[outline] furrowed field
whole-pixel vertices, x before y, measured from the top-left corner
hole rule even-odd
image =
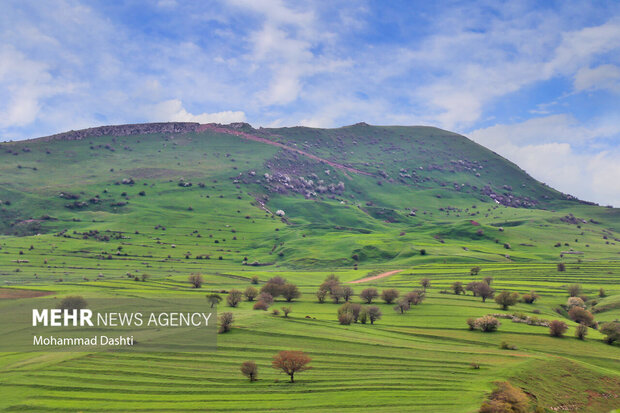
[[[0,408],[9,411],[383,411],[476,412],[499,381],[508,381],[527,393],[531,407],[546,411],[606,412],[620,406],[620,345],[606,343],[600,329],[590,328],[584,341],[575,337],[576,324],[567,313],[568,286],[580,284],[586,308],[600,325],[620,319],[619,210],[580,203],[539,183],[512,164],[457,135],[430,128],[383,128],[358,125],[334,130],[299,128],[251,132],[250,139],[219,131],[181,134],[163,134],[9,143],[0,145],[0,228],[0,312],[20,301],[48,300],[54,303],[69,295],[92,297],[159,297],[175,293],[200,298],[216,292],[223,298],[217,313],[232,312],[235,319],[231,332],[218,335],[218,351],[195,353],[0,353]],[[329,295],[320,304],[315,293],[331,273],[356,293],[350,301],[363,304],[359,294],[366,288],[397,289],[401,295],[422,289],[421,280],[430,279],[424,301],[402,314],[378,297],[372,301],[383,313],[375,323],[341,325],[337,314],[344,301],[335,304]],[[254,301],[228,307],[225,298],[232,289],[260,288],[277,275],[298,286],[301,296],[289,303],[279,296],[267,311],[253,310]],[[487,276],[496,296],[503,291],[539,294],[534,304],[520,301],[505,311],[491,298],[453,293],[453,283],[481,282]],[[470,330],[466,320],[490,314],[517,315],[519,319],[563,320],[568,326],[563,338],[551,337],[549,328],[500,318],[498,332]],[[312,358],[312,369],[295,375],[295,384],[270,366],[274,355],[281,350],[302,350]],[[249,359],[258,364],[258,381],[251,382],[240,373],[240,365]],[[359,283],[352,282],[398,269],[393,275]],[[196,289],[188,280],[189,275],[200,275],[204,283]],[[257,136],[287,146],[281,147],[251,139]],[[286,318],[280,308],[290,306],[292,311]],[[350,153],[338,151],[342,141]]]

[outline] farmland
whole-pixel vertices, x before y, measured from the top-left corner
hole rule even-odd
[[[620,346],[606,344],[602,332],[590,327],[585,341],[573,337],[577,325],[567,314],[568,285],[580,284],[587,308],[600,324],[620,319],[620,210],[584,203],[534,180],[512,163],[460,136],[432,128],[378,127],[360,124],[326,131],[306,128],[254,129],[247,125],[201,128],[192,131],[30,140],[0,144],[0,255],[1,307],[11,306],[14,300],[58,300],[65,296],[116,297],[176,295],[197,296],[246,289],[257,275],[259,288],[276,275],[298,286],[302,296],[288,303],[278,298],[268,311],[253,310],[253,303],[245,301],[233,309],[220,302],[218,312],[231,311],[236,319],[230,332],[218,335],[218,351],[198,353],[1,353],[0,408],[10,411],[423,411],[476,411],[498,381],[508,381],[528,393],[532,408],[598,412],[620,407]],[[396,289],[402,294],[421,288],[421,279],[431,280],[424,301],[402,315],[378,298],[373,302],[384,314],[376,323],[340,325],[337,313],[340,304],[318,302],[315,292],[331,273],[356,292],[352,302],[363,303],[358,294],[365,288]],[[540,297],[532,304],[520,302],[503,311],[494,300],[451,291],[455,281],[466,285],[489,276],[494,291],[535,292]],[[549,328],[500,318],[499,330],[490,334],[468,329],[467,320],[491,314],[516,314],[522,317],[565,321],[569,327],[563,338],[550,337]],[[295,384],[270,366],[273,355],[282,350],[304,350],[312,359],[312,369],[297,376]],[[258,381],[250,382],[240,374],[239,365],[253,359],[259,367]],[[193,274],[203,277],[201,288],[194,288],[187,280]],[[293,312],[286,318],[271,311],[289,305]],[[392,275],[358,283],[351,282],[387,272]]]

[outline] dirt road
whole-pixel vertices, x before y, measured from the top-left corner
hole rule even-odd
[[[390,276],[403,271],[404,270],[393,270],[391,271],[386,272],[373,276],[371,276],[358,280],[348,282],[354,284],[372,281]]]

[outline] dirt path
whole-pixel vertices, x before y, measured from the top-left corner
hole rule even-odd
[[[53,294],[55,293],[51,291],[31,290],[12,288],[0,288],[0,299],[11,299],[28,298],[32,298],[44,296]]]
[[[237,136],[242,138],[259,142],[279,147],[299,154],[339,169],[353,173],[361,174],[370,176],[373,174],[359,170],[334,162],[327,160],[306,152],[265,138],[239,131],[221,127],[211,124],[201,124],[196,131],[201,132],[207,130],[219,133],[223,133]]]
[[[354,284],[366,282],[375,280],[387,277],[403,271],[405,270],[393,270],[391,271],[385,272],[380,274],[349,282]]]

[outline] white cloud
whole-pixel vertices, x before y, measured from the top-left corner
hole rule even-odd
[[[620,67],[613,65],[607,64],[591,69],[586,67],[579,70],[575,76],[574,87],[576,91],[581,91],[600,90],[600,89],[612,91],[616,93],[620,93]]]
[[[185,109],[181,101],[176,99],[161,102],[150,108],[148,116],[154,121],[169,121],[188,122],[211,123],[219,123],[226,124],[234,122],[242,122],[246,120],[245,112],[241,111],[226,111],[211,113],[192,114]]]

